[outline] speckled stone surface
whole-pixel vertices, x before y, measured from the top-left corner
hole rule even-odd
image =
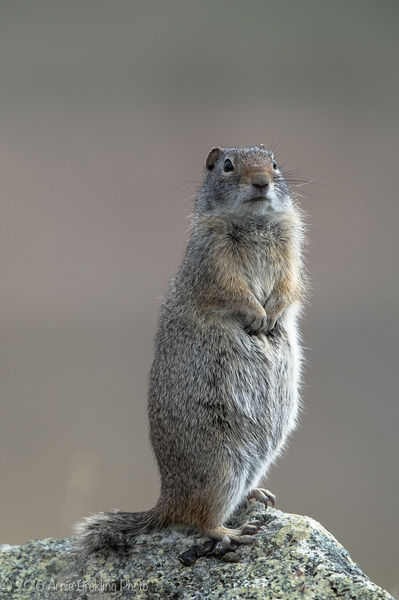
[[[177,557],[199,539],[196,535],[183,529],[170,529],[138,537],[134,546],[124,556],[110,552],[90,557],[84,564],[77,560],[72,551],[74,539],[31,541],[22,546],[0,546],[0,599],[83,600],[126,598],[142,600],[172,599],[176,600],[253,599],[311,599],[320,600],[336,598],[355,600],[393,599],[388,593],[374,584],[351,559],[348,553],[329,532],[311,518],[284,513],[270,508],[266,511],[261,504],[251,501],[233,520],[233,525],[256,519],[261,520],[264,525],[257,535],[257,543],[250,546],[241,546],[233,553],[229,552],[224,558],[204,556],[189,566],[183,566]]]

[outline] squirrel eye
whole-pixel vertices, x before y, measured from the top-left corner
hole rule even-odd
[[[226,172],[230,172],[234,170],[234,167],[230,159],[226,159],[224,163],[224,171]]]
[[[276,161],[273,161],[273,169],[276,170],[277,169],[277,165]]]

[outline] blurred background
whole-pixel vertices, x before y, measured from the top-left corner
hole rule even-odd
[[[278,508],[315,517],[341,541],[371,578],[392,592],[399,592],[398,541],[398,271],[398,153],[399,45],[397,32],[399,9],[397,1],[235,1],[39,1],[32,3],[0,3],[0,262],[0,376],[1,542],[22,543],[31,538],[71,536],[71,524],[90,512],[109,509],[138,510],[147,508],[157,499],[159,479],[147,436],[146,390],[160,301],[185,249],[193,196],[200,185],[205,155],[213,145],[275,145],[277,160],[283,169],[299,169],[301,179],[315,181],[296,189],[306,212],[310,235],[308,262],[313,288],[302,326],[307,360],[302,421],[285,454],[271,471],[267,486],[278,495]]]

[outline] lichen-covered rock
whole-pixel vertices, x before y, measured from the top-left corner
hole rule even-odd
[[[119,598],[133,598],[137,600],[178,599],[197,600],[230,599],[310,599],[321,600],[335,598],[355,600],[393,599],[388,593],[374,584],[351,559],[348,553],[329,532],[311,518],[289,514],[271,509],[266,510],[259,503],[252,501],[231,520],[235,524],[257,519],[265,524],[257,535],[257,543],[224,552],[218,545],[210,554],[192,560],[190,566],[184,566],[178,556],[196,542],[198,548],[204,548],[204,540],[182,528],[173,528],[137,537],[134,546],[123,555],[108,552],[91,556],[82,563],[72,551],[74,539],[31,541],[22,546],[0,546],[0,600],[12,598],[18,599],[103,600]]]

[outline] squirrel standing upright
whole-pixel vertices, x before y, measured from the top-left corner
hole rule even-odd
[[[297,332],[297,319],[305,293],[305,280],[302,260],[303,228],[299,209],[295,205],[286,182],[275,161],[273,153],[261,145],[253,147],[212,149],[206,159],[204,182],[196,200],[192,231],[183,260],[163,303],[155,344],[155,355],[150,376],[148,410],[151,442],[161,474],[161,495],[155,506],[147,511],[133,513],[116,511],[91,516],[78,526],[82,548],[89,553],[107,546],[114,548],[125,546],[134,536],[175,523],[185,524],[227,544],[253,542],[257,525],[246,524],[238,529],[229,529],[224,524],[237,506],[250,497],[274,505],[274,495],[258,486],[295,426],[298,409],[301,353]]]

